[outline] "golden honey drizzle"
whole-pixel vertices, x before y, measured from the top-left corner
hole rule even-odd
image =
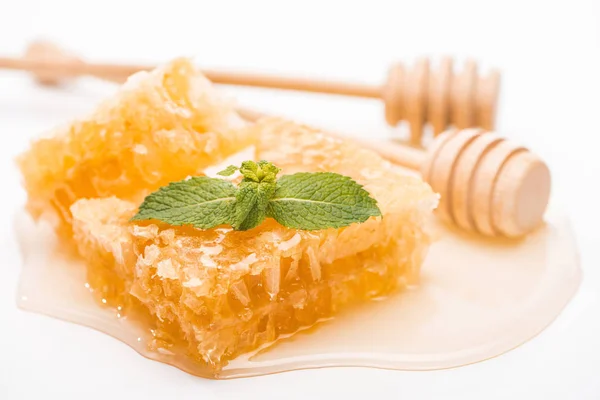
[[[23,211],[16,217],[16,228],[23,256],[23,266],[19,289],[19,307],[93,328],[119,339],[147,358],[170,364],[194,375],[220,379],[252,376],[293,370],[329,366],[358,366],[406,370],[429,370],[455,367],[485,360],[515,348],[538,334],[555,319],[577,290],[581,277],[575,240],[567,219],[551,212],[545,226],[521,241],[482,239],[441,225],[437,226],[439,239],[433,244],[422,271],[421,284],[402,293],[354,307],[310,329],[278,339],[275,343],[233,360],[215,378],[177,348],[152,350],[155,339],[149,320],[140,315],[124,315],[119,307],[99,306],[86,281],[86,268],[81,261],[56,250],[56,239],[50,227],[42,224],[37,225]]]

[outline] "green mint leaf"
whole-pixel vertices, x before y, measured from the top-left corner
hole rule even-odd
[[[224,176],[230,176],[236,172],[239,168],[236,167],[232,165],[229,166],[223,170],[217,173],[217,175]]]
[[[276,187],[275,183],[260,183],[250,181],[240,183],[236,196],[235,210],[232,225],[236,230],[246,230],[251,229],[261,224],[266,217],[268,203],[274,192]]]
[[[173,225],[192,225],[197,228],[208,229],[224,224],[230,225],[236,230],[247,230],[257,227],[268,217],[272,217],[285,227],[307,230],[316,230],[330,228],[338,228],[365,221],[372,216],[382,216],[377,203],[363,187],[348,177],[329,172],[311,173],[298,173],[277,178],[280,169],[271,163],[263,160],[258,162],[250,161],[243,162],[240,167],[230,166],[217,174],[228,176],[239,170],[244,177],[237,188],[227,180],[205,177],[198,177],[169,184],[146,197],[131,221],[150,220],[157,220]]]
[[[261,181],[260,180],[258,174],[258,164],[253,161],[243,161],[239,170],[246,181],[252,181],[257,183]]]
[[[259,178],[261,182],[268,183],[275,183],[277,175],[281,169],[277,167],[273,164],[267,161],[262,160],[258,162],[259,172]]]
[[[190,179],[172,183],[147,196],[139,208],[138,212],[132,219],[133,221],[148,220],[158,220],[175,226],[188,225],[203,229],[209,229],[222,224],[231,224],[234,214],[235,199],[237,189],[233,184],[225,180],[206,177],[195,177]]]
[[[273,196],[268,203],[267,216],[274,218],[282,225],[291,228],[306,230],[316,230],[330,228],[338,228],[365,221],[371,216],[381,216],[381,212],[378,207],[376,202],[363,187],[348,177],[328,172],[320,172],[316,173],[299,173],[283,176],[277,181],[277,186]]]
[[[263,182],[268,183],[275,183],[277,173],[281,170],[271,163],[263,160],[258,162],[250,161],[245,161],[241,164],[240,171],[244,178],[244,181],[249,181],[259,183]]]

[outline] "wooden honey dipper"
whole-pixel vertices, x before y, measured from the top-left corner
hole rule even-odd
[[[356,139],[349,139],[343,135],[327,132],[333,136],[354,141],[363,148],[371,149],[392,163],[420,172],[422,178],[429,183],[434,191],[440,194],[440,203],[436,211],[439,216],[465,230],[479,233],[488,236],[521,237],[541,225],[550,195],[551,180],[549,168],[540,158],[525,148],[510,142],[495,133],[476,128],[451,129],[436,137],[433,143],[427,151],[408,146],[387,142],[373,142]],[[240,109],[239,113],[247,120],[255,121],[265,115],[251,110]]]
[[[385,104],[385,118],[389,125],[394,126],[406,119],[410,128],[410,142],[414,145],[421,145],[425,123],[430,123],[436,136],[451,126],[461,129],[477,126],[487,130],[493,130],[500,78],[498,71],[493,70],[485,77],[479,76],[476,63],[469,59],[461,72],[455,74],[452,59],[445,57],[440,60],[437,70],[432,71],[429,59],[421,58],[410,69],[399,62],[390,68],[387,80],[383,85],[369,85],[309,79],[209,70],[202,71],[214,83],[305,91],[379,99]],[[88,63],[68,53],[50,42],[38,41],[30,45],[23,58],[0,58],[0,68],[26,70],[34,73],[40,82],[54,84],[63,79],[83,75],[92,75],[121,81],[137,71],[154,69],[152,65],[123,65]]]
[[[542,223],[544,213],[549,199],[551,182],[549,169],[541,159],[526,149],[506,140],[494,133],[479,129],[451,129],[437,136],[427,151],[388,142],[380,143],[352,139],[361,146],[377,152],[384,158],[398,165],[419,171],[421,175],[441,197],[437,213],[444,219],[463,229],[489,236],[520,237],[530,232]],[[47,84],[57,84],[59,79],[86,74],[122,83],[129,68],[136,71],[148,67],[101,66],[97,64],[88,64],[85,68],[77,67],[83,62],[75,60],[68,63],[63,62],[64,69],[57,69],[57,63],[54,58],[58,50],[45,45],[37,49],[33,46],[29,49],[36,54],[37,60],[24,63],[14,62],[11,68],[35,71],[39,80]],[[265,115],[241,108],[240,113],[245,119],[255,120]],[[50,61],[44,61],[43,50]],[[0,59],[0,64],[7,64],[5,59]],[[331,134],[339,137],[343,135]]]

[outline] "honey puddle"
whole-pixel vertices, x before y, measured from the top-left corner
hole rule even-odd
[[[546,226],[522,241],[515,242],[481,239],[439,225],[439,238],[432,246],[422,271],[422,281],[420,285],[388,298],[368,303],[321,323],[315,328],[278,341],[267,348],[234,360],[220,373],[219,378],[235,378],[308,368],[331,366],[359,366],[409,370],[427,370],[454,367],[485,360],[515,348],[540,332],[555,319],[577,290],[581,277],[575,240],[567,220],[559,215],[550,214]],[[56,239],[48,226],[35,224],[27,214],[20,212],[15,221],[23,258],[18,303],[21,308],[87,326],[106,333],[126,343],[145,357],[170,364],[193,374],[205,376],[206,372],[176,353],[148,351],[146,343],[152,337],[148,326],[119,316],[119,310],[98,306],[85,283],[85,268],[79,260],[66,257],[55,250]]]

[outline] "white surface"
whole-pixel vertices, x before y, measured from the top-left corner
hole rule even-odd
[[[504,356],[468,367],[434,372],[405,372],[355,368],[313,370],[231,381],[210,381],[192,377],[173,368],[144,359],[118,341],[88,329],[16,310],[14,298],[20,260],[11,226],[12,211],[25,200],[12,160],[35,134],[91,108],[110,89],[96,82],[81,82],[65,91],[36,88],[29,79],[17,73],[0,72],[0,176],[4,178],[0,232],[3,276],[0,280],[0,399],[55,398],[99,399],[142,398],[281,398],[284,392],[292,398],[350,398],[463,399],[600,399],[600,279],[598,185],[600,173],[599,145],[600,5],[597,1],[470,1],[355,2],[177,1],[133,2],[104,0],[94,2],[2,0],[0,4],[0,54],[18,54],[30,39],[42,36],[58,41],[83,55],[100,60],[137,61],[162,61],[174,56],[196,54],[205,66],[251,69],[380,83],[390,62],[397,60],[412,60],[415,56],[449,54],[461,57],[469,56],[502,69],[503,75],[499,130],[527,144],[547,160],[553,172],[555,196],[568,206],[580,243],[584,277],[580,291],[558,320],[538,337]],[[243,102],[351,133],[383,137],[390,135],[377,102],[321,96],[227,89]]]

